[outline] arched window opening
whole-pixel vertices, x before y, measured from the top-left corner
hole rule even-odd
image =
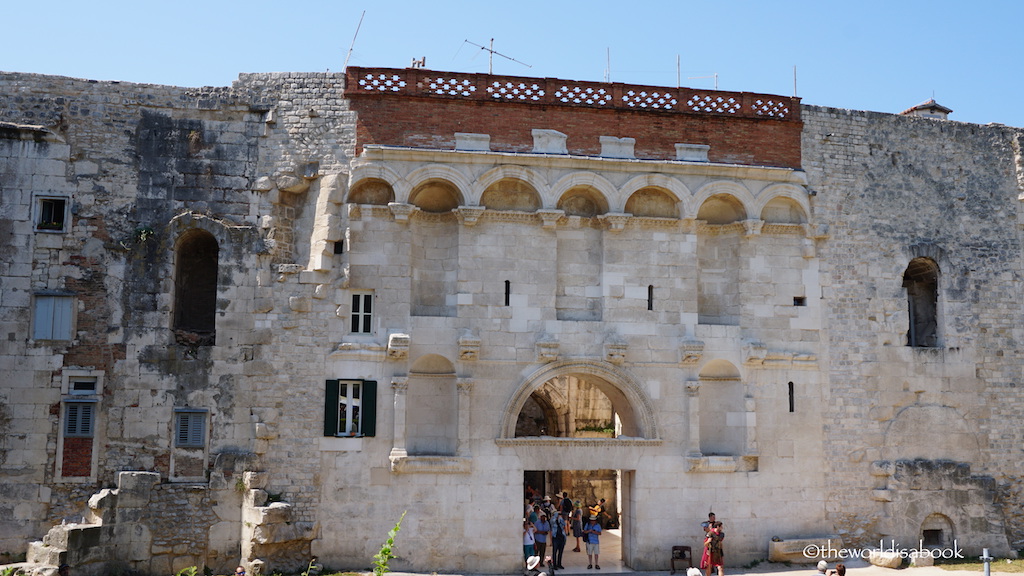
[[[934,261],[928,258],[919,257],[912,260],[904,273],[902,286],[906,289],[908,302],[909,328],[907,335],[907,345],[913,347],[934,347],[938,345],[937,327],[938,323],[937,298],[938,292],[938,266]]]
[[[196,230],[186,234],[180,241],[176,250],[175,271],[175,287],[173,327],[178,342],[193,345],[213,345],[215,341],[216,311],[219,259],[219,247],[215,238],[208,232]]]
[[[590,379],[582,375],[571,374],[550,379],[532,393],[518,415],[515,435],[519,437],[544,436],[575,438],[614,438],[620,435],[636,435],[637,431],[626,399],[616,388],[599,378]]]

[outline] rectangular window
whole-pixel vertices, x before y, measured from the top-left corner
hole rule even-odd
[[[364,333],[368,334],[372,333],[372,317],[373,293],[358,293],[352,295],[351,333]]]
[[[97,378],[93,377],[75,377],[70,379],[68,393],[72,395],[93,395],[97,393]]]
[[[92,438],[94,434],[95,412],[96,402],[65,401],[64,436],[67,438],[73,437],[84,438]]]
[[[175,445],[178,447],[204,447],[205,443],[205,437],[206,419],[207,411],[203,410],[183,409],[175,409]]]
[[[361,380],[326,380],[325,419],[324,436],[375,436],[376,381]]]
[[[72,340],[72,323],[73,297],[65,295],[36,295],[34,299],[34,307],[33,340]]]
[[[67,203],[65,198],[38,198],[38,205],[36,225],[36,229],[40,230],[61,232],[65,232],[66,208]]]

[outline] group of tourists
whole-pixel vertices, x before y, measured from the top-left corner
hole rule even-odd
[[[601,518],[610,518],[605,509],[605,499],[600,499],[595,505],[584,508],[580,501],[569,498],[568,493],[563,491],[561,498],[556,505],[549,496],[545,496],[542,502],[536,503],[528,496],[526,500],[523,534],[524,557],[530,570],[529,564],[534,557],[543,561],[550,545],[551,566],[555,569],[565,569],[562,564],[565,546],[570,536],[576,538],[576,545],[572,552],[581,552],[580,544],[582,539],[588,558],[588,569],[600,570],[599,559],[600,548],[599,544],[602,531]]]

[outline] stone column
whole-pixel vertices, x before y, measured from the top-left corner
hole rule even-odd
[[[686,384],[686,390],[688,398],[688,417],[689,423],[688,448],[688,457],[694,457],[698,458],[702,456],[700,449],[700,424],[699,399],[700,381],[688,381]]]
[[[757,455],[758,452],[756,430],[756,410],[755,399],[751,396],[744,397],[744,404],[746,423],[745,430],[746,434],[745,443],[745,455]]]
[[[457,382],[458,402],[457,406],[458,414],[458,433],[456,454],[460,457],[471,457],[469,445],[471,433],[470,424],[471,402],[471,393],[473,385],[473,380],[468,378],[458,378]]]
[[[389,458],[393,461],[399,458],[403,458],[407,456],[406,440],[406,412],[408,379],[405,377],[394,377],[391,384],[394,392],[394,432],[393,447]]]

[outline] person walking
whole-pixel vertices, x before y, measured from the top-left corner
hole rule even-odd
[[[717,576],[724,576],[724,553],[722,543],[724,537],[724,533],[721,522],[716,521],[711,526],[707,532],[704,541],[704,548],[701,561],[701,568],[705,570],[705,576],[711,576],[713,568],[717,568]]]

